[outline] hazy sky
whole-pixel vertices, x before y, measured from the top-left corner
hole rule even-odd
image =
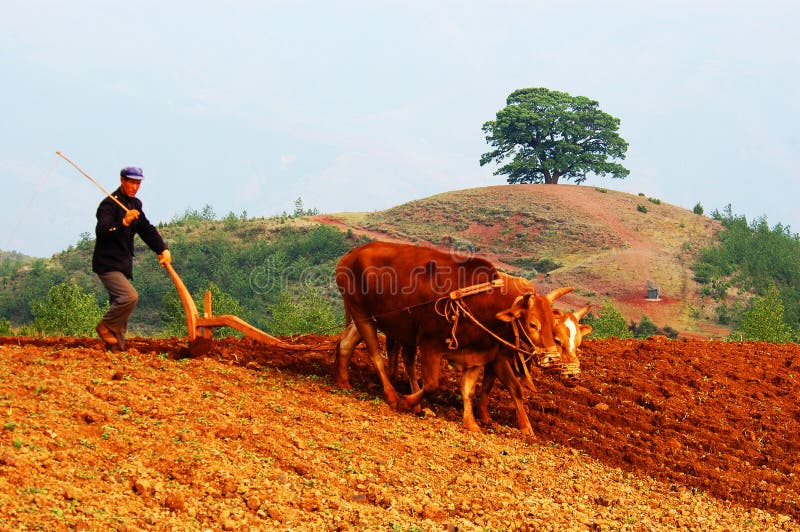
[[[0,130],[0,248],[43,257],[62,251],[93,230],[100,191],[54,153],[60,150],[111,191],[118,186],[121,166],[140,165],[147,176],[139,194],[151,221],[168,221],[188,210],[211,205],[217,215],[267,216],[293,211],[296,198],[324,213],[378,210],[446,191],[506,183],[478,160],[489,149],[480,126],[497,115],[511,91],[526,87],[544,87],[598,100],[600,109],[621,119],[621,133],[630,145],[624,164],[632,173],[624,180],[592,176],[583,184],[642,194],[690,209],[700,201],[707,214],[731,204],[733,212],[800,230],[800,52],[800,4],[794,0],[558,1],[247,1],[0,0],[0,57],[2,116]]]

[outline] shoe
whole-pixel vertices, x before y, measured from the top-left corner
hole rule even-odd
[[[116,352],[120,350],[120,343],[118,339],[116,334],[109,328],[101,322],[99,322],[96,327],[96,331],[101,339],[104,341],[106,349],[111,351]]]
[[[118,348],[122,351],[126,350],[125,343],[125,333],[121,330],[114,334],[118,342]]]

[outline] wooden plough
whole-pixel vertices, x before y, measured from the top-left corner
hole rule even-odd
[[[317,351],[331,349],[327,347],[288,343],[257,328],[234,315],[213,315],[210,290],[205,292],[203,315],[199,314],[191,295],[180,277],[171,264],[167,262],[165,266],[177,289],[185,311],[187,323],[189,350],[191,354],[198,355],[206,353],[211,347],[213,339],[213,328],[218,327],[230,327],[241,332],[247,337],[259,342],[289,350],[300,351]]]

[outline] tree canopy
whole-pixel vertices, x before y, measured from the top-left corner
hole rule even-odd
[[[482,155],[480,161],[481,166],[493,161],[499,165],[510,158],[495,171],[494,175],[507,175],[507,183],[536,183],[557,184],[560,178],[573,179],[578,184],[586,180],[588,173],[624,179],[630,171],[612,160],[624,159],[629,144],[618,134],[620,120],[600,110],[597,102],[588,98],[542,88],[526,88],[514,91],[507,97],[507,106],[498,112],[495,120],[484,123],[482,129],[486,135],[486,142],[495,149]]]

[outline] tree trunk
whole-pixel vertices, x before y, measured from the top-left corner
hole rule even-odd
[[[546,173],[545,182],[547,184],[558,184],[559,179],[562,174],[562,173],[555,171],[557,172],[550,173]]]

